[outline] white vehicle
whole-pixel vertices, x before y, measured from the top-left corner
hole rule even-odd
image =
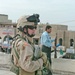
[[[10,53],[11,52],[11,48],[10,41],[8,44],[8,41],[4,41],[2,45],[2,48],[3,52],[7,52],[8,49]]]

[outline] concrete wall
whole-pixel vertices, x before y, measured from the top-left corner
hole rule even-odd
[[[0,14],[0,22],[2,23],[6,22],[7,23],[11,23],[12,21],[13,20],[8,20],[8,15]]]
[[[2,39],[3,40],[5,36],[9,35],[7,34],[8,32],[11,37],[14,37],[15,33],[15,29],[14,25],[17,25],[11,22],[13,21],[8,19],[8,15],[0,14],[0,36]]]

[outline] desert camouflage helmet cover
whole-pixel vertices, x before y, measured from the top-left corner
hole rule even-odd
[[[40,22],[39,17],[39,15],[38,14],[34,14],[30,16],[29,15],[20,17],[17,22],[17,28],[22,27],[24,27],[25,25],[28,26],[26,25],[32,26],[37,25],[38,22]]]

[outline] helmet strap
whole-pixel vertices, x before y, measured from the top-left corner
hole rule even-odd
[[[36,35],[32,34],[31,36],[28,32],[28,27],[25,27],[23,30],[25,34],[30,37],[34,37]],[[26,30],[25,32],[24,30],[25,28]]]

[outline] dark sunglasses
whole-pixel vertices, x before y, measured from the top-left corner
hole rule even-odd
[[[38,28],[34,26],[29,26],[28,28],[33,30],[34,29]]]

